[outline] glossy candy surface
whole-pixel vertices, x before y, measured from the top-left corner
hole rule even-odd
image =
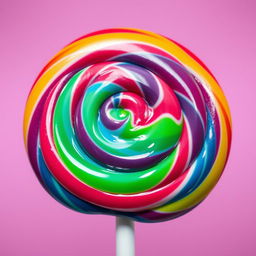
[[[229,154],[231,139],[231,118],[226,100],[216,80],[202,62],[189,51],[170,39],[150,32],[134,29],[109,29],[92,33],[78,39],[65,47],[41,71],[31,90],[27,101],[24,118],[24,139],[30,161],[37,176],[44,188],[57,200],[68,207],[84,213],[98,213],[128,216],[138,221],[147,222],[165,221],[182,215],[197,206],[208,194],[216,184],[222,173]]]

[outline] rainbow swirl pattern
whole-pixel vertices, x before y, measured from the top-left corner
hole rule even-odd
[[[26,148],[33,168],[42,185],[54,198],[69,208],[85,213],[97,213],[127,216],[142,222],[155,222],[168,220],[179,216],[191,210],[203,200],[216,184],[222,173],[229,154],[231,139],[231,118],[227,102],[216,80],[204,64],[187,49],[166,37],[146,31],[135,29],[108,29],[86,35],[68,45],[55,56],[43,69],[36,80],[31,90],[27,101],[24,118],[24,136]]]

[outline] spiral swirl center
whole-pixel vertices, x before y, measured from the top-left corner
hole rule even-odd
[[[81,77],[87,76],[87,70],[82,71],[73,81],[73,87],[70,92],[74,91],[74,87],[84,86],[84,90],[81,94],[76,108],[75,117],[75,129],[80,142],[85,151],[95,160],[102,164],[121,171],[133,171],[147,168],[155,164],[168,156],[178,142],[181,135],[182,129],[181,109],[177,98],[168,85],[158,77],[149,71],[138,66],[126,63],[112,63],[103,72],[99,72],[90,83],[85,82]],[[61,94],[65,95],[65,91]]]

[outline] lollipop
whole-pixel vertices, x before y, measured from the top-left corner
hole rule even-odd
[[[30,92],[26,106],[24,120],[24,140],[31,164],[39,180],[46,190],[57,200],[66,206],[80,212],[126,216],[140,222],[156,222],[168,220],[184,214],[199,204],[213,188],[221,176],[228,157],[231,140],[231,119],[227,102],[215,78],[201,61],[184,47],[165,37],[146,31],[135,29],[108,29],[89,34],[69,44],[50,60],[38,76]]]

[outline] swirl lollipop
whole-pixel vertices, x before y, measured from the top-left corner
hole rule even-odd
[[[231,118],[226,100],[215,78],[201,61],[185,48],[170,39],[150,32],[134,29],[108,29],[89,34],[69,44],[54,57],[50,61],[40,73],[31,90],[26,105],[24,121],[24,139],[31,165],[44,188],[57,200],[66,206],[82,213],[97,213],[124,216],[143,222],[156,222],[168,220],[179,216],[191,210],[205,198],[219,180],[228,157],[231,140]]]

